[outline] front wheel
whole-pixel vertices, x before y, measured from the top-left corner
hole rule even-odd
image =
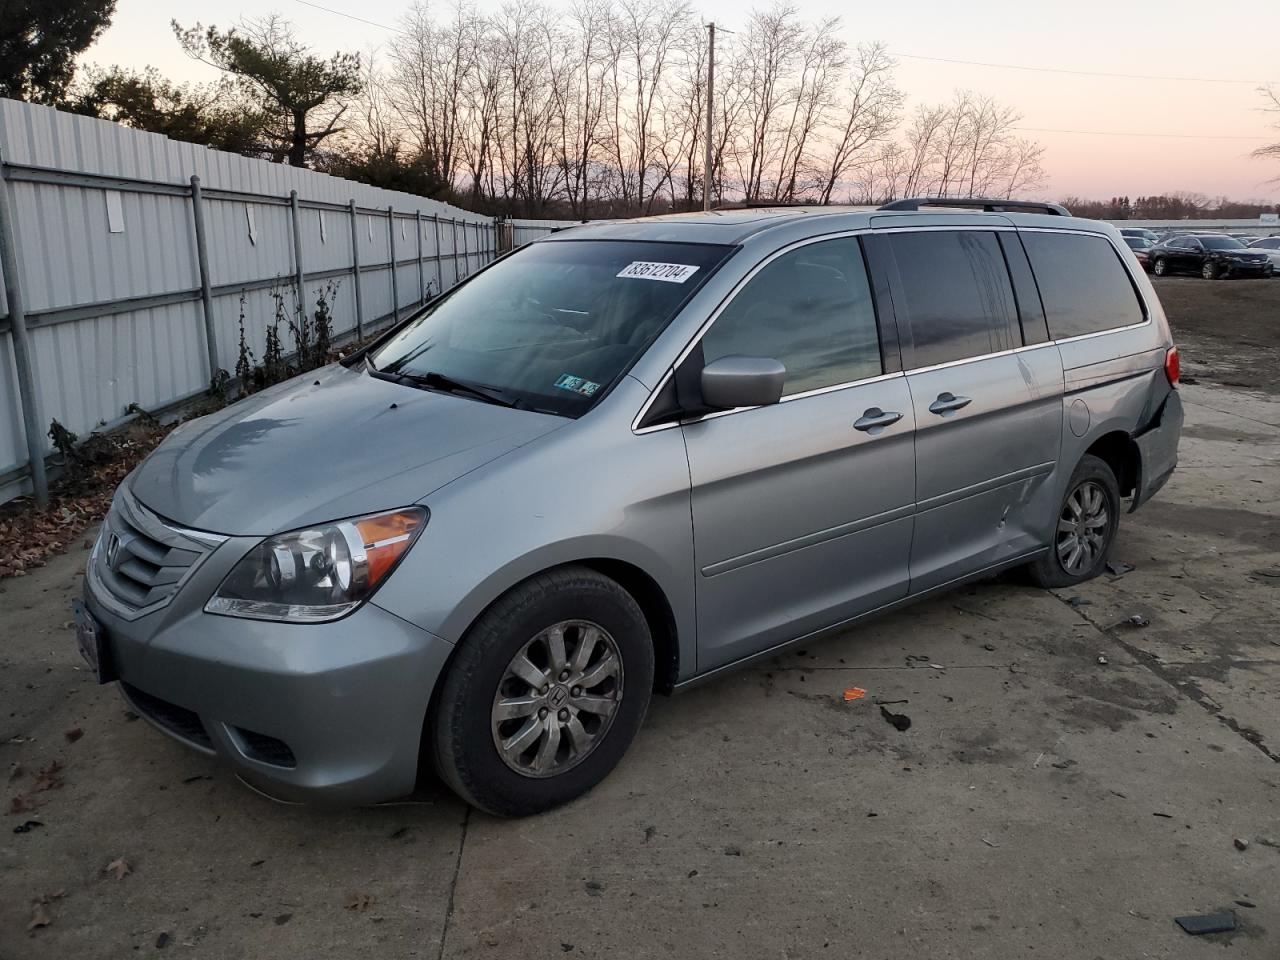
[[[1167,273],[1167,263],[1164,257],[1157,257],[1152,264],[1151,270],[1154,275],[1158,277],[1164,277]]]
[[[498,816],[522,816],[542,812],[587,792],[612,770],[634,739],[648,707],[654,674],[653,647],[647,621],[633,598],[615,581],[584,567],[565,567],[536,576],[511,590],[489,608],[461,641],[433,705],[431,734],[438,773],[466,802]]]
[[[1213,280],[1218,279],[1219,275],[1218,267],[1212,261],[1207,261],[1202,265],[1201,274],[1202,278],[1208,280]]]
[[[1029,566],[1031,577],[1040,586],[1050,588],[1071,586],[1093,578],[1101,573],[1118,528],[1121,503],[1118,485],[1114,473],[1106,462],[1092,455],[1085,455],[1071,477],[1057,518],[1051,549]]]

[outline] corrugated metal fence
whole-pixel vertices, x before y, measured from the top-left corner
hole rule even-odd
[[[52,417],[80,435],[121,418],[132,403],[147,411],[165,408],[208,390],[214,370],[235,370],[242,321],[249,348],[261,358],[267,325],[275,319],[278,295],[292,315],[298,288],[309,313],[325,291],[337,336],[374,330],[450,287],[512,244],[519,245],[566,224],[553,221],[498,221],[439,202],[197,146],[25,103],[0,99],[0,172],[4,180],[0,211],[17,282],[0,302],[0,503],[31,487],[29,445],[49,453],[47,431]],[[35,402],[23,406],[16,351],[25,345]],[[25,316],[10,317],[17,293]],[[31,445],[24,420],[38,433]]]

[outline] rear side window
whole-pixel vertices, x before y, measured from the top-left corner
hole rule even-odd
[[[1036,276],[1051,336],[1056,340],[1109,330],[1143,322],[1144,313],[1133,284],[1116,251],[1109,241],[1102,237],[1080,234],[1023,232],[1022,239]]]
[[[761,269],[725,308],[701,341],[705,363],[730,355],[767,357],[779,360],[787,368],[783,394],[789,395],[874,377],[883,372],[873,301],[858,238],[840,238],[806,245],[778,257]]]
[[[905,312],[914,351],[910,366],[917,368],[1004,351],[1022,345],[1014,296],[1006,264],[995,233],[980,231],[921,231],[886,235],[900,278],[901,306],[894,298],[900,320]]]

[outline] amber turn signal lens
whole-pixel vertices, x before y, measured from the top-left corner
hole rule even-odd
[[[424,516],[421,510],[404,510],[359,520],[355,525],[360,534],[366,553],[368,568],[367,578],[371,587],[379,583],[410,546],[424,521]]]

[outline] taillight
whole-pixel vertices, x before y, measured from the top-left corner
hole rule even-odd
[[[1180,364],[1178,348],[1172,345],[1166,352],[1164,367],[1170,385],[1175,388],[1178,387],[1180,378]]]

